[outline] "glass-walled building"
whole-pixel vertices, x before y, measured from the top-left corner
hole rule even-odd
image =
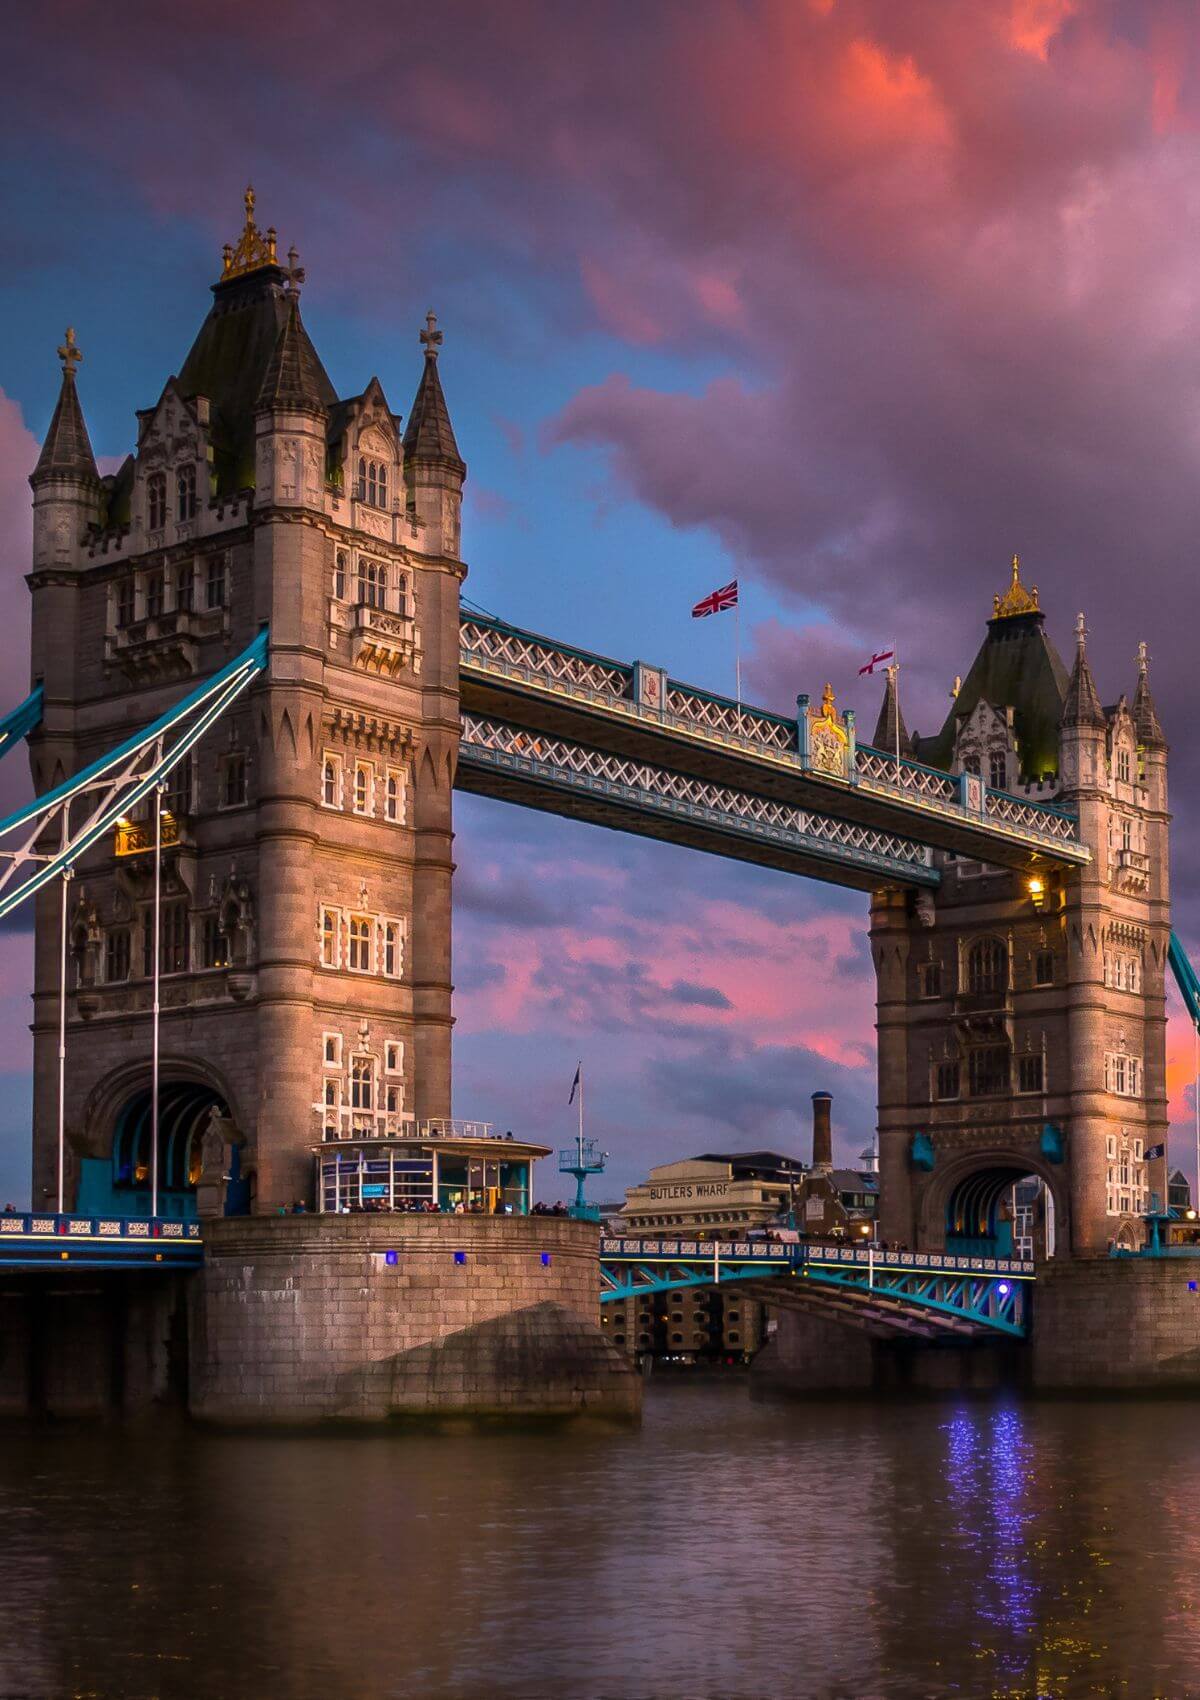
[[[526,1215],[532,1204],[532,1172],[534,1161],[549,1154],[549,1148],[513,1137],[511,1133],[497,1135],[489,1122],[423,1121],[399,1137],[333,1136],[315,1148],[317,1210],[323,1213],[352,1213],[361,1211],[428,1212]]]

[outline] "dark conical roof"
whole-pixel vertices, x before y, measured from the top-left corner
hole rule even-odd
[[[1077,651],[1062,711],[1061,722],[1063,726],[1088,726],[1103,729],[1107,723],[1086,655],[1086,630],[1082,613],[1077,619]]]
[[[874,748],[885,753],[894,753],[897,747],[897,729],[899,734],[899,748],[902,755],[911,753],[911,742],[904,720],[899,701],[896,669],[888,667],[884,696],[880,709],[872,742]]]
[[[930,765],[945,768],[952,762],[958,725],[972,714],[981,700],[1000,710],[1011,708],[1022,780],[1038,780],[1058,773],[1058,736],[1061,711],[1068,684],[1067,670],[1045,631],[1045,617],[1038,608],[1015,614],[999,613],[988,621],[987,635],[955,697],[955,701],[939,734],[919,740],[917,755]]]
[[[336,393],[302,325],[286,271],[276,264],[266,264],[246,273],[227,278],[213,286],[213,304],[180,371],[176,385],[184,396],[207,396],[211,409],[210,427],[218,496],[254,485],[254,421],[264,383],[292,314],[296,324],[291,348],[322,408],[328,410],[336,400]]]
[[[34,487],[46,480],[57,477],[72,477],[88,481],[98,481],[99,475],[77,392],[72,361],[80,357],[74,347],[73,333],[69,332],[66,347],[71,353],[64,355],[63,375],[58,401],[31,480]]]
[[[466,470],[454,434],[438,371],[438,348],[443,334],[436,329],[436,319],[431,311],[427,317],[427,329],[420,334],[425,347],[424,368],[402,441],[406,459],[441,462],[465,477]]]
[[[283,325],[279,332],[274,351],[264,374],[257,399],[257,411],[276,409],[302,411],[323,415],[330,411],[322,396],[321,381],[324,375],[320,362],[300,319],[298,295],[292,291]]]
[[[1148,663],[1146,646],[1143,641],[1138,648],[1138,681],[1132,707],[1132,713],[1138,733],[1139,741],[1144,748],[1165,750],[1167,745],[1148,682]]]

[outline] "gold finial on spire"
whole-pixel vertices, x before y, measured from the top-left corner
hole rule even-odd
[[[258,230],[254,217],[256,198],[253,186],[249,184],[244,194],[245,224],[236,246],[226,244],[222,251],[223,262],[222,281],[233,278],[268,265],[277,265],[276,248],[277,237],[274,227],[269,227],[265,233]]]
[[[73,327],[68,326],[65,333],[64,343],[56,350],[62,364],[63,375],[70,379],[74,378],[76,365],[83,360],[82,354],[75,342],[75,335]]]
[[[1040,612],[1038,586],[1032,586],[1027,590],[1020,582],[1020,557],[1014,553],[1011,563],[1011,581],[1007,592],[1002,596],[998,594],[993,597],[994,618],[1010,618]]]
[[[824,687],[822,695],[821,710],[822,717],[828,720],[836,719],[835,695],[832,685],[827,682]]]

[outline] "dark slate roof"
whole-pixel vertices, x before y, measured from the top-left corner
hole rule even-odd
[[[58,401],[37,464],[30,481],[34,485],[53,477],[71,476],[98,482],[98,471],[78,396],[73,369],[64,370]]]
[[[103,498],[102,524],[106,528],[126,526],[131,522],[132,495],[137,463],[132,455],[127,455],[116,473],[102,478]]]
[[[1088,725],[1099,728],[1105,727],[1107,723],[1086,655],[1085,645],[1081,634],[1078,644],[1076,656],[1063,706],[1061,719],[1064,726]]]
[[[829,1172],[830,1179],[837,1190],[841,1192],[878,1192],[877,1176],[869,1172],[857,1170],[835,1168]]]
[[[1043,614],[1038,611],[989,619],[987,635],[961,687],[940,733],[920,740],[916,752],[923,762],[945,769],[952,760],[957,723],[967,719],[982,699],[998,709],[1013,708],[1021,778],[1035,780],[1058,772],[1059,723],[1068,684],[1066,668],[1045,631]]]
[[[458,449],[437,368],[436,352],[426,352],[424,367],[403,438],[403,446],[406,459],[442,461],[465,477],[466,468]]]
[[[219,495],[254,486],[254,419],[260,393],[295,300],[285,287],[286,275],[280,266],[268,265],[213,286],[213,304],[179,373],[178,387],[185,396],[203,395],[209,399],[217,491]],[[331,409],[336,400],[336,393],[302,325],[296,309],[296,336],[308,376],[323,409]]]
[[[283,325],[279,332],[274,351],[263,376],[257,399],[257,411],[277,409],[324,415],[328,410],[322,398],[321,381],[324,376],[320,361],[300,319],[298,297],[293,291],[289,300]]]
[[[1167,745],[1148,682],[1148,673],[1143,647],[1142,655],[1139,661],[1139,675],[1132,708],[1132,713],[1137,729],[1139,740],[1143,747],[1150,749],[1165,749]]]
[[[897,746],[897,720],[899,724],[899,746],[902,755],[910,754],[912,746],[899,702],[896,676],[893,671],[889,671],[872,742],[874,748],[887,753],[894,753]]]

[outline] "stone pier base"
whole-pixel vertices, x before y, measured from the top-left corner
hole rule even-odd
[[[1023,1344],[931,1342],[876,1337],[856,1327],[797,1309],[781,1312],[774,1337],[753,1361],[751,1387],[756,1394],[784,1394],[796,1397],[816,1397],[833,1395],[983,1391],[1024,1381],[1028,1350]]]
[[[608,1342],[598,1326],[598,1229],[564,1218],[365,1215],[227,1218],[205,1223],[205,1266],[191,1284],[190,1408],[198,1418],[227,1423],[309,1423],[334,1419],[376,1423],[397,1416],[637,1416],[642,1386],[630,1360]]]
[[[1200,1390],[1200,1258],[1107,1258],[1047,1264],[1039,1268],[1034,1295],[1031,1366],[1033,1383],[1039,1390],[1068,1392],[1088,1390],[1139,1392]]]

